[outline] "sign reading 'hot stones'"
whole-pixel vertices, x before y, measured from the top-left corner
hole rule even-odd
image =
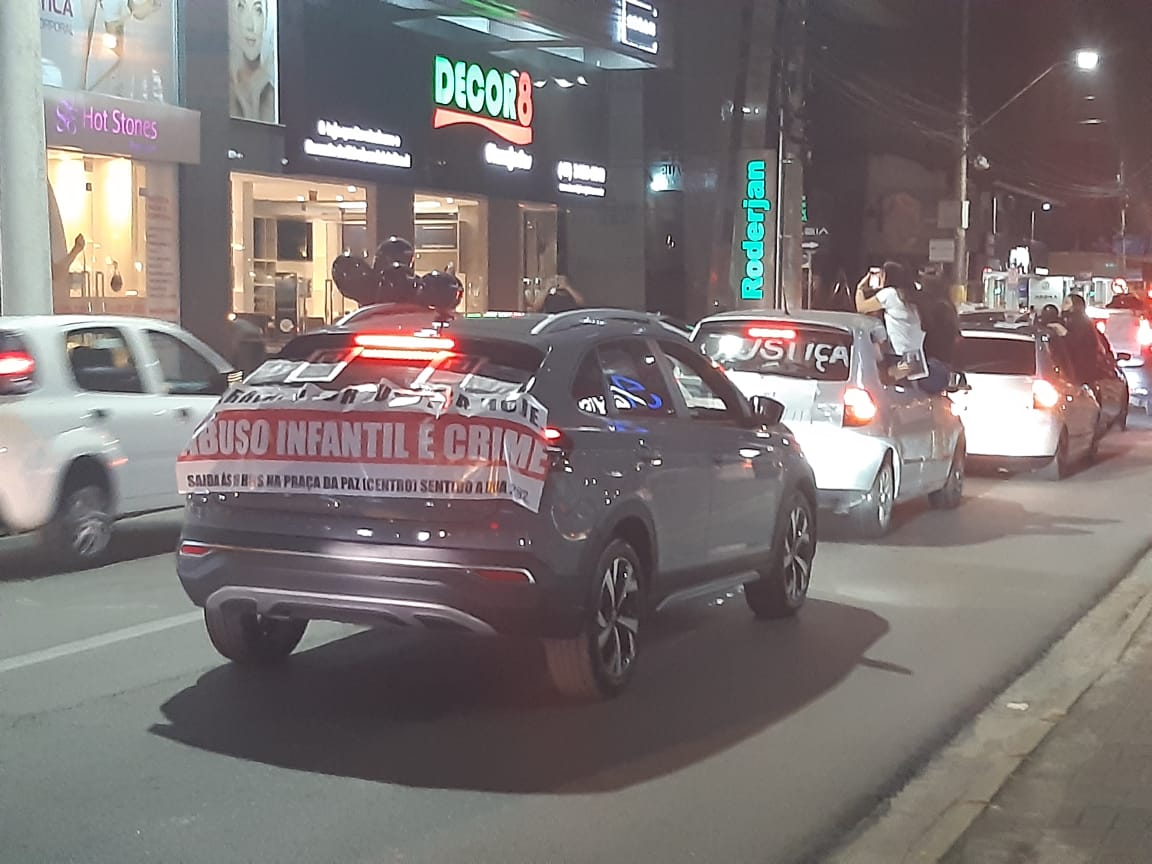
[[[332,495],[511,500],[535,512],[539,505],[550,456],[542,432],[547,420],[546,409],[531,397],[476,400],[438,392],[418,393],[386,387],[335,393],[307,385],[303,388],[235,388],[199,429],[178,462],[178,484],[182,493],[306,491]]]

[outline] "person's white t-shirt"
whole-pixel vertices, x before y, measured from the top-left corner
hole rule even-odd
[[[890,286],[881,289],[875,296],[884,308],[885,326],[889,341],[895,353],[899,355],[903,355],[923,349],[925,336],[917,310],[904,303],[896,289]]]

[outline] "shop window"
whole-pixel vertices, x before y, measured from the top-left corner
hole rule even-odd
[[[178,192],[175,166],[58,151],[48,151],[49,203],[54,311],[58,313],[139,315],[179,321],[179,265]]]

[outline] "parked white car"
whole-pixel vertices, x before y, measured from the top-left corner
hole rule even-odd
[[[820,507],[848,516],[858,534],[876,538],[889,532],[894,503],[927,496],[936,508],[957,508],[963,497],[966,452],[963,428],[947,397],[927,395],[913,384],[898,385],[886,379],[884,358],[887,336],[882,321],[862,314],[805,310],[792,315],[776,311],[748,311],[725,313],[704,319],[697,326],[692,339],[723,368],[747,397],[770,397],[786,405],[784,421],[794,433],[814,470]]]
[[[99,316],[0,317],[0,533],[42,532],[45,550],[66,566],[86,566],[97,562],[107,549],[114,522],[120,518],[179,506],[174,469],[176,458],[235,375],[226,361],[199,340],[176,326],[152,319]]]

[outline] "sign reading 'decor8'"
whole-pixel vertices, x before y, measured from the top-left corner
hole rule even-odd
[[[493,68],[486,69],[478,64],[452,60],[444,56],[436,56],[434,64],[434,101],[437,106],[433,118],[433,128],[442,128],[455,125],[475,125],[486,129],[509,143],[525,146],[533,142],[534,92],[533,80],[527,72],[514,73]]]

